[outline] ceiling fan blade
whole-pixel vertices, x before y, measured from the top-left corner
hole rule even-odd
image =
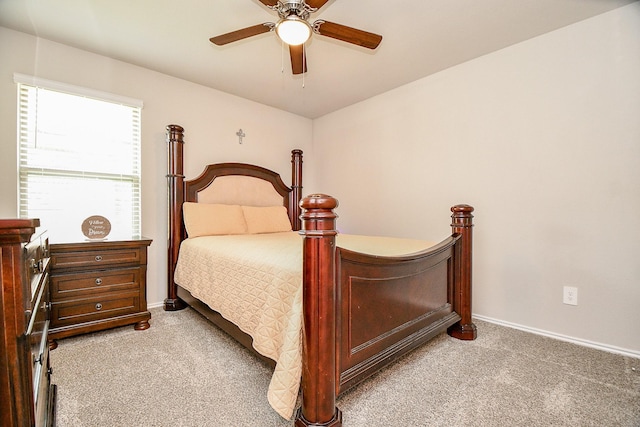
[[[270,6],[276,6],[278,2],[277,0],[259,0],[260,2],[269,7]]]
[[[306,0],[306,4],[311,7],[314,8],[320,8],[330,0]]]
[[[307,72],[307,66],[306,57],[303,44],[299,45],[289,45],[292,69],[292,73],[295,75],[300,74]]]
[[[271,31],[274,25],[275,24],[269,23],[263,23],[224,34],[210,38],[211,42],[219,46],[225,45],[229,43],[237,41],[250,37]]]
[[[382,39],[382,36],[372,33],[339,24],[321,20],[319,20],[313,23],[314,31],[322,35],[371,49],[375,49],[380,43]]]

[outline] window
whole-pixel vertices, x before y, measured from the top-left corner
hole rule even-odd
[[[48,230],[53,241],[64,241],[82,238],[81,229],[82,222],[91,215],[105,216],[111,224],[111,235],[136,237],[140,235],[140,134],[141,102],[20,75],[14,77],[18,85],[18,130],[19,215],[23,218],[40,218],[42,226]]]

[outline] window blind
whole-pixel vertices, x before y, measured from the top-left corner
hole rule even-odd
[[[133,106],[89,96],[18,82],[18,134],[19,212],[21,218],[40,218],[42,226],[48,230],[52,239],[64,241],[77,238],[80,234],[83,220],[94,215],[104,216],[110,221],[112,233],[121,236],[138,237],[140,233],[141,162],[140,158],[141,106]]]

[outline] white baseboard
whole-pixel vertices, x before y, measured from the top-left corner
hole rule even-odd
[[[618,354],[629,357],[640,358],[640,351],[636,351],[581,339],[534,328],[496,319],[480,315],[473,314],[472,318],[527,332],[552,338],[571,343],[600,350]]]
[[[152,303],[148,303],[147,306],[148,309],[156,308],[165,306],[163,301],[160,302]]]

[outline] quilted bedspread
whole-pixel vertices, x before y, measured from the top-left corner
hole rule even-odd
[[[175,282],[212,308],[253,338],[253,346],[259,353],[276,361],[276,367],[269,386],[267,397],[270,404],[283,418],[290,419],[296,404],[301,378],[302,358],[302,238],[297,232],[285,232],[251,235],[206,236],[188,239],[182,243],[175,273]],[[398,239],[376,238],[363,243],[363,236],[338,235],[338,244],[349,249],[382,255],[396,255],[414,252],[429,247],[431,243]]]
[[[207,236],[188,239],[182,243],[174,278],[177,283],[253,338],[253,346],[259,353],[276,361],[276,366],[267,395],[270,405],[284,418],[290,418],[295,407],[301,378],[302,278],[302,237],[294,232],[252,235]]]

